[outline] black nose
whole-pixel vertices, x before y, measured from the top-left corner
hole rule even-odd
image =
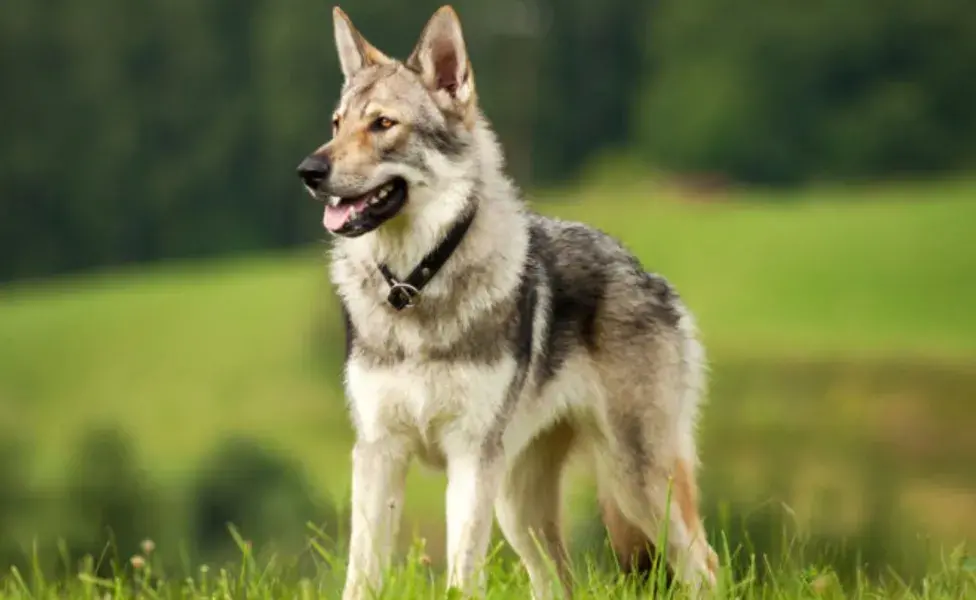
[[[331,162],[326,156],[312,155],[302,161],[297,170],[298,174],[305,184],[313,190],[317,190],[322,183],[328,178],[331,170]]]

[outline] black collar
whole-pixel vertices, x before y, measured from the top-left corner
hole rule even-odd
[[[391,288],[387,298],[388,301],[397,311],[414,306],[414,300],[424,287],[447,261],[463,239],[477,212],[477,207],[475,206],[467,210],[463,218],[456,222],[448,232],[445,238],[427,254],[411,272],[405,280],[400,280],[395,277],[387,265],[382,263],[377,266]]]

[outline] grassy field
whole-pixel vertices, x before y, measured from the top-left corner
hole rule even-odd
[[[756,514],[771,505],[785,505],[807,531],[878,537],[864,523],[886,531],[874,544],[894,546],[926,531],[941,545],[976,537],[976,479],[971,458],[976,455],[971,409],[976,390],[976,183],[820,189],[778,198],[772,193],[726,194],[678,202],[670,192],[635,182],[615,188],[588,187],[538,203],[545,213],[590,222],[619,237],[639,255],[647,267],[671,278],[698,317],[713,365],[713,390],[703,429],[707,515],[732,507],[739,514]],[[134,268],[0,288],[0,437],[24,440],[31,451],[23,466],[31,486],[56,486],[73,467],[75,443],[88,428],[112,423],[132,437],[137,458],[156,481],[176,486],[198,468],[199,459],[229,435],[246,435],[298,461],[316,489],[341,500],[347,495],[350,435],[338,382],[341,327],[327,280],[324,247],[248,258]],[[416,470],[409,479],[406,537],[428,536],[431,556],[440,556],[443,477]],[[755,597],[800,597],[812,580],[807,572],[784,588],[770,588]],[[247,578],[267,598],[275,585],[292,585],[284,596],[305,594],[298,581]],[[593,574],[589,584],[595,598],[615,583]],[[572,500],[576,513],[588,511],[586,494]],[[8,577],[4,584],[13,598],[20,584]]]
[[[340,598],[344,573],[342,557],[313,549],[316,571],[310,575],[297,575],[288,565],[259,563],[244,549],[237,567],[212,571],[204,566],[185,576],[177,576],[154,569],[152,557],[139,556],[129,565],[120,566],[118,574],[111,577],[98,576],[91,564],[69,581],[49,581],[40,576],[15,572],[0,583],[0,598],[7,600],[70,600],[170,598],[203,599],[249,598],[270,600],[289,599]],[[801,571],[788,566],[777,569],[777,578],[761,582],[755,576],[736,577],[727,569],[720,569],[717,587],[709,597],[719,600],[891,599],[908,600],[965,600],[976,597],[976,569],[956,556],[948,559],[943,567],[933,571],[922,587],[912,587],[894,577],[883,583],[871,582],[864,578],[851,586],[843,586],[833,572],[809,567]],[[643,581],[613,573],[592,564],[581,564],[575,570],[573,598],[584,600],[655,598],[674,599],[695,598],[687,590],[665,582],[663,571]],[[453,590],[446,594],[443,575],[432,569],[420,546],[415,546],[402,565],[388,572],[382,592],[376,595],[377,599],[407,600],[462,597]],[[513,562],[492,559],[484,572],[489,582],[485,595],[486,600],[528,598],[532,595],[527,576]]]
[[[971,228],[976,219],[976,183],[961,182],[952,185],[817,189],[784,198],[772,193],[731,193],[690,203],[659,202],[651,205],[641,197],[639,182],[611,201],[603,188],[584,189],[577,201],[546,211],[597,225],[626,241],[641,257],[647,267],[669,276],[698,315],[707,344],[719,353],[741,356],[745,353],[801,357],[913,357],[933,359],[972,358],[976,353],[976,281],[964,274],[976,272],[976,245]]]

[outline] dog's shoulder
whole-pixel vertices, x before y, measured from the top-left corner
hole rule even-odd
[[[530,254],[538,261],[544,264],[558,290],[573,293],[586,292],[603,296],[615,286],[632,284],[649,279],[656,285],[672,288],[663,277],[647,271],[635,253],[616,238],[602,230],[589,224],[544,216],[533,213],[529,216],[530,239]]]
[[[678,291],[665,277],[646,268],[636,254],[616,238],[592,225],[534,214],[530,218],[530,252],[545,268],[551,290],[554,325],[562,318],[583,319],[583,324],[592,323],[599,319],[630,323],[640,327],[647,326],[674,328],[685,311]]]

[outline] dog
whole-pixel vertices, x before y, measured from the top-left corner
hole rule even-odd
[[[344,385],[357,438],[352,452],[352,508],[349,559],[343,599],[356,600],[381,590],[399,528],[407,468],[413,457],[446,471],[447,584],[466,593],[484,593],[483,570],[494,517],[528,573],[535,599],[572,592],[571,574],[560,526],[560,481],[569,455],[582,452],[598,473],[604,519],[618,554],[639,551],[668,529],[663,555],[676,579],[701,591],[715,585],[717,562],[698,515],[696,424],[706,381],[704,352],[691,314],[667,280],[650,272],[614,238],[587,225],[544,217],[530,210],[505,172],[503,152],[478,102],[474,75],[456,11],[445,5],[430,18],[407,60],[394,60],[366,41],[339,7],[334,8],[334,33],[343,79],[330,140],[305,158],[296,170],[308,193],[325,204],[323,224],[332,237],[330,274],[342,307],[346,333]]]

